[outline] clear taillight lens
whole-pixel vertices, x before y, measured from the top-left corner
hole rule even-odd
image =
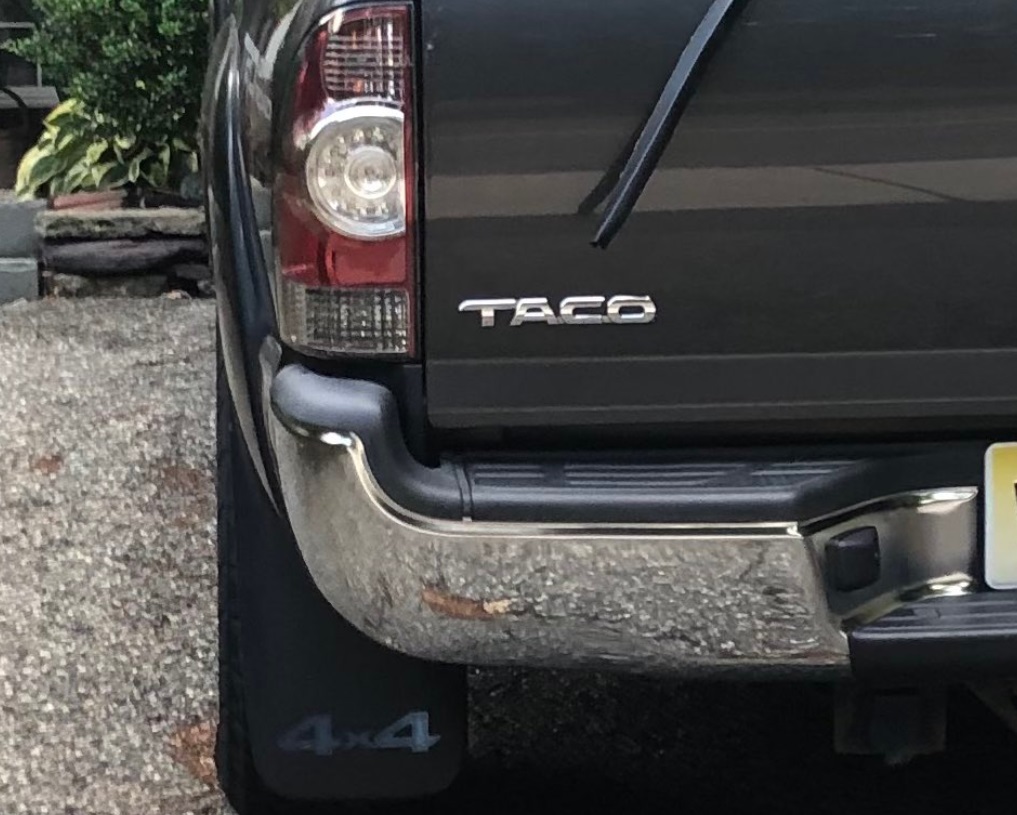
[[[349,237],[370,240],[400,236],[406,231],[406,187],[403,137],[404,117],[401,111],[380,105],[354,104],[340,108],[317,123],[310,136],[305,162],[306,185],[315,213],[324,224]]]
[[[413,130],[412,20],[410,5],[386,3],[338,11],[325,19],[308,40],[291,96],[292,101],[282,136],[279,171],[274,188],[279,322],[282,338],[296,348],[314,353],[411,357],[415,351],[416,283],[414,246],[416,169]]]

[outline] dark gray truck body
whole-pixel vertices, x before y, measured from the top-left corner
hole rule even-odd
[[[609,168],[625,155],[709,1],[598,3],[574,0],[483,3],[449,0],[419,5],[423,332],[421,387],[427,398],[426,421],[434,428],[590,427],[609,435],[646,423],[671,441],[702,434],[886,433],[1008,427],[1017,406],[1014,258],[1017,254],[1017,6],[997,0],[924,0],[916,5],[760,0],[745,3],[709,60],[652,179],[619,237],[606,251],[589,245],[599,217],[582,206]],[[658,308],[655,323],[640,327],[502,326],[487,331],[456,306],[465,299],[620,294],[651,295]],[[267,138],[279,18],[294,19],[292,4],[248,2],[240,8],[236,73],[246,127],[246,172],[263,184],[272,181]],[[271,305],[254,298],[252,305],[270,331]]]
[[[751,0],[734,4],[693,73],[646,186],[607,248],[593,245],[619,173],[639,155],[640,136],[689,43],[719,0],[417,0],[411,4],[414,30],[417,330],[414,358],[400,362],[305,354],[281,341],[274,300],[277,245],[271,192],[279,171],[280,110],[310,31],[335,10],[366,5],[342,0],[246,0],[220,8],[204,110],[206,186],[227,391],[261,508],[249,523],[246,653],[255,761],[276,789],[292,794],[310,782],[317,797],[390,794],[383,776],[330,774],[279,747],[280,727],[315,710],[374,710],[349,684],[338,699],[332,677],[389,676],[383,713],[361,725],[378,729],[432,687],[448,722],[446,779],[462,745],[462,676],[438,663],[608,667],[700,677],[857,679],[864,687],[902,687],[1017,676],[1017,592],[992,590],[985,578],[983,457],[988,445],[1017,435],[1017,5],[1009,1]],[[562,300],[621,296],[653,300],[653,320],[567,322]],[[526,299],[547,303],[546,320],[483,319],[468,301]],[[351,753],[330,758],[343,767],[390,760]],[[302,606],[297,626],[275,613]],[[301,688],[281,703],[274,688]]]

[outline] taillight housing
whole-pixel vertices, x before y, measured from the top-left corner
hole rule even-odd
[[[383,3],[338,10],[322,20],[303,45],[299,67],[285,103],[279,133],[278,170],[273,191],[278,315],[281,338],[296,349],[315,354],[412,358],[416,351],[416,170],[413,119],[413,18],[410,4]]]

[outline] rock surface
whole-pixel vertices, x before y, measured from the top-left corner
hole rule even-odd
[[[171,290],[181,290],[197,297],[215,297],[215,286],[211,269],[207,263],[185,263],[171,266],[168,271],[168,285]]]
[[[155,297],[168,290],[167,276],[159,274],[133,274],[99,277],[49,272],[43,274],[43,287],[47,295],[58,297],[133,297],[140,298]]]
[[[202,209],[167,208],[95,211],[45,211],[35,220],[44,275],[43,286],[46,292],[55,296],[88,297],[152,297],[168,291],[179,290],[196,297],[215,296],[208,264],[208,253]]]
[[[110,240],[80,241],[64,243],[44,243],[42,249],[42,263],[45,268],[52,271],[89,275],[113,276],[141,271],[157,270],[180,263],[203,261],[208,256],[204,239],[170,239],[162,238],[146,240]]]
[[[47,211],[39,214],[35,222],[36,233],[44,241],[91,240],[104,240],[153,237],[203,237],[205,228],[203,210],[167,207],[152,209],[130,209],[95,211]]]

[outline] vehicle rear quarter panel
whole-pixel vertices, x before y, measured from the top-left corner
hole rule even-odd
[[[275,498],[278,494],[268,456],[268,444],[263,414],[261,362],[259,355],[265,340],[276,332],[267,265],[260,239],[267,216],[256,204],[248,174],[249,160],[243,149],[248,142],[244,120],[245,66],[242,49],[245,36],[235,16],[225,18],[213,43],[203,100],[202,135],[208,229],[217,294],[218,328],[225,370],[242,434],[264,485]]]

